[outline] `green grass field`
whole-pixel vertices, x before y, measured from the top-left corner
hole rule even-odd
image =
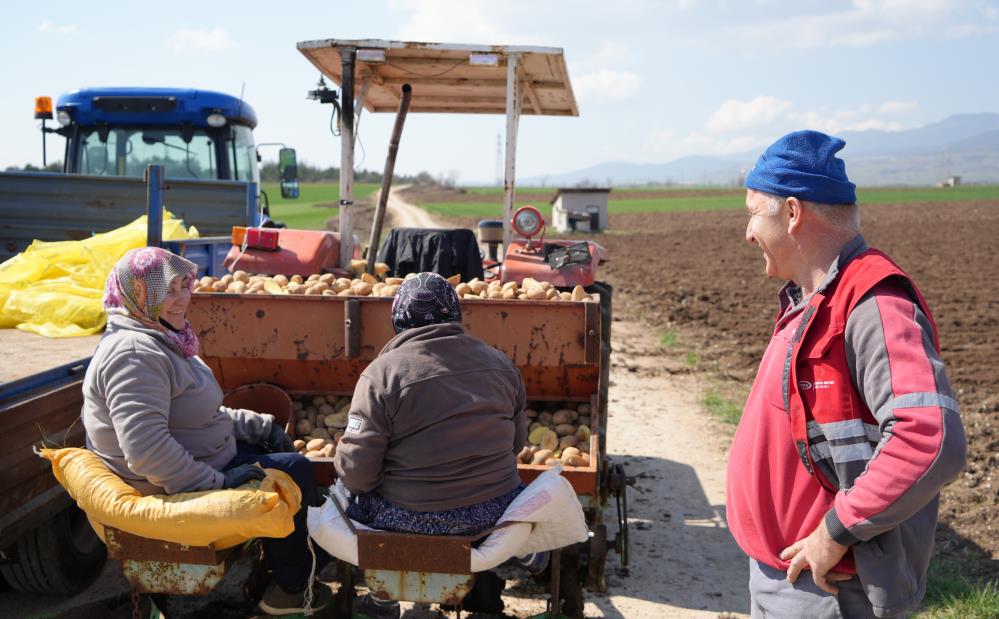
[[[273,219],[283,222],[290,228],[305,229],[325,229],[325,221],[331,217],[338,215],[339,187],[338,183],[312,183],[300,185],[300,197],[294,200],[281,198],[280,189],[276,183],[263,183],[263,189],[269,197],[271,215]],[[359,184],[354,187],[354,201],[370,197],[378,188],[378,184]],[[316,205],[330,205],[328,208]]]
[[[630,199],[615,199],[612,191],[609,206],[610,213],[694,212],[699,211],[744,209],[744,190],[733,188],[724,195],[693,196],[687,195],[675,197],[662,196]],[[999,186],[964,186],[953,188],[862,188],[858,190],[858,199],[861,205],[870,204],[936,202],[944,203],[970,201],[999,201]],[[427,211],[445,216],[489,218],[502,216],[502,205],[500,199],[503,189],[496,187],[468,188],[469,193],[481,195],[496,195],[496,203],[454,202],[438,202],[421,204]],[[644,187],[627,190],[644,192],[682,190],[687,193],[693,188],[663,188]],[[551,208],[550,204],[535,204],[546,218],[550,220]],[[518,194],[546,190],[543,188],[518,188]]]

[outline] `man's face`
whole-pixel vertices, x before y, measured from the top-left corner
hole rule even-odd
[[[791,280],[792,276],[789,269],[790,261],[791,238],[787,231],[785,205],[774,215],[769,214],[768,198],[765,194],[749,189],[746,198],[746,205],[749,215],[746,233],[746,241],[757,246],[762,251],[765,262],[765,271],[768,277]]]

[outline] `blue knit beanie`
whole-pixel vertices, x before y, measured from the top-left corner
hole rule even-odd
[[[816,131],[806,130],[790,133],[778,139],[760,156],[745,182],[747,188],[783,197],[795,197],[802,200],[830,204],[856,204],[856,186],[848,179],[843,161],[835,156],[845,145],[845,141]]]

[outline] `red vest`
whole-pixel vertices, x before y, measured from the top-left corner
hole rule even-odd
[[[828,480],[816,469],[808,447],[807,422],[813,420],[820,424],[856,419],[872,424],[878,423],[853,384],[847,361],[844,334],[848,316],[863,297],[879,283],[890,278],[897,278],[910,290],[932,326],[935,349],[939,350],[936,324],[922,295],[905,272],[886,255],[878,250],[868,249],[847,263],[838,276],[827,288],[813,295],[792,338],[792,352],[789,359],[790,365],[783,378],[783,396],[798,454],[807,471],[824,487],[834,493],[840,488],[836,480]]]

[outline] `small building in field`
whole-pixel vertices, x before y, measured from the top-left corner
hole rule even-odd
[[[556,230],[562,232],[570,231],[593,232],[605,230],[608,226],[608,204],[610,188],[559,188],[555,196],[552,200],[552,213],[553,225]]]
[[[938,187],[947,188],[951,188],[959,186],[961,182],[961,176],[953,175],[955,176],[948,176],[945,180],[938,183]]]

